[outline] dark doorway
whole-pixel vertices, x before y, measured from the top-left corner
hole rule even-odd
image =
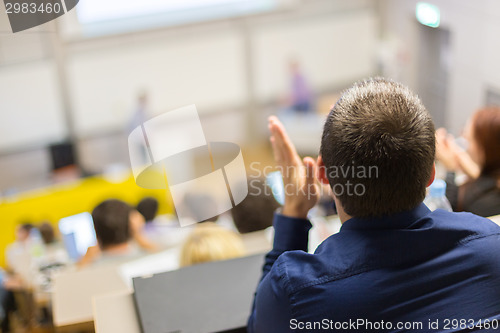
[[[417,22],[419,26],[418,31],[419,36],[418,61],[418,93],[424,104],[431,114],[437,128],[447,126],[447,104],[448,82],[450,62],[450,50],[449,46],[450,40],[450,34],[449,30],[441,28],[432,28],[421,24]]]

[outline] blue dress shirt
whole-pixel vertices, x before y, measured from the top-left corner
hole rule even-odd
[[[462,332],[486,330],[500,333],[500,227],[489,220],[469,213],[452,213],[439,210],[432,212],[422,203],[413,210],[382,218],[352,218],[344,223],[339,233],[332,235],[317,248],[314,254],[307,253],[309,221],[276,214],[274,218],[275,236],[273,248],[266,257],[262,278],[256,291],[252,313],[248,322],[248,331],[252,333],[307,332],[339,331],[344,332]]]

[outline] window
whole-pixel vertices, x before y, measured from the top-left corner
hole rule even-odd
[[[80,1],[76,9],[79,22],[85,35],[98,35],[131,31],[166,26],[176,25],[202,21],[247,15],[276,9],[280,3],[292,2],[292,0],[160,0],[105,0],[87,0]]]

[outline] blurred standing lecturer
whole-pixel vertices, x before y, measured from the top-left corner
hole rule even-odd
[[[451,320],[456,319],[474,332],[487,320],[498,328],[500,311],[500,227],[488,220],[469,213],[454,213],[438,210],[431,212],[423,203],[426,187],[434,180],[435,132],[431,117],[419,99],[404,85],[378,78],[357,83],[345,92],[330,113],[324,127],[320,155],[316,161],[309,157],[300,159],[283,126],[274,116],[269,119],[271,142],[278,165],[285,170],[284,181],[287,191],[283,210],[274,216],[275,237],[273,248],[267,255],[248,325],[249,332],[287,332],[302,328],[309,332],[325,330],[324,323],[343,323],[363,319],[354,331],[378,331],[382,327],[365,325],[384,321],[387,331],[401,331],[397,324],[419,323],[418,331],[431,332],[435,330],[463,331],[463,327],[453,325]],[[307,254],[309,223],[307,213],[317,202],[319,191],[318,181],[331,186],[351,183],[364,185],[364,195],[335,194],[334,198],[342,225],[340,232],[327,238],[313,254]],[[355,175],[327,172],[333,168],[341,168],[348,165],[379,167],[377,177],[356,179]],[[353,326],[334,328],[353,332]]]

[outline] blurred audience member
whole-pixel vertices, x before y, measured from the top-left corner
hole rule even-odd
[[[158,207],[159,205],[157,200],[152,197],[144,197],[138,204],[136,208],[139,213],[144,217],[145,224],[142,230],[145,237],[156,245],[161,248],[169,248],[182,244],[189,232],[188,228],[181,228],[177,220],[168,218],[164,215],[157,215]]]
[[[158,245],[157,245],[148,238],[144,231],[145,225],[145,219],[141,213],[134,209],[131,209],[129,218],[132,238],[139,247],[146,251],[151,252],[155,252],[159,249]]]
[[[140,92],[137,98],[137,105],[133,113],[131,118],[128,123],[126,129],[127,134],[131,134],[135,129],[140,127],[148,118],[148,114],[147,110],[148,106],[148,96],[146,92]],[[129,144],[129,152],[136,162],[140,164],[144,164],[148,163],[149,159],[149,154],[147,150],[142,141],[142,135],[139,136],[135,135],[130,135],[128,140]]]
[[[128,204],[119,200],[111,199],[103,202],[93,209],[92,215],[94,226],[99,247],[103,254],[114,256],[115,255],[129,255],[132,251],[129,242],[131,238],[130,217],[131,209]]]
[[[141,252],[139,247],[148,251],[156,249],[154,245],[146,239],[142,233],[142,229],[144,224],[144,219],[141,214],[124,202],[116,199],[110,199],[101,203],[93,210],[92,215],[98,246],[89,248],[86,255],[79,261],[79,266],[83,266],[93,262],[106,262],[130,259],[139,256]],[[130,241],[135,240],[138,247]]]
[[[180,262],[181,266],[187,266],[200,263],[213,261],[224,260],[243,256],[245,252],[244,245],[238,234],[219,226],[212,222],[205,222],[197,225],[187,239],[182,248]]]
[[[37,260],[38,271],[37,282],[41,289],[46,290],[50,290],[52,283],[52,278],[55,273],[58,272],[70,263],[70,259],[66,250],[62,242],[59,241],[56,237],[54,228],[50,223],[44,222],[38,227],[44,247],[43,255],[39,258]]]
[[[69,258],[67,252],[64,247],[63,243],[56,238],[56,234],[54,229],[52,225],[47,222],[43,222],[38,228],[45,248],[44,255],[47,261],[69,262]]]
[[[147,229],[147,226],[154,220],[157,215],[158,207],[158,202],[155,198],[149,197],[144,197],[138,204],[136,208],[138,212],[142,214],[145,220],[146,226]]]
[[[148,116],[147,107],[148,109],[148,96],[146,92],[140,92],[137,98],[137,105],[135,110],[129,123],[128,128],[129,133],[133,131],[136,127],[140,126],[147,120]]]
[[[448,171],[446,179],[447,183],[447,196],[454,211],[467,211],[486,217],[500,214],[500,107],[486,107],[477,111],[470,119],[464,131],[464,137],[468,143],[466,151],[459,147],[455,140],[443,129],[437,130],[437,146],[436,157]],[[455,173],[458,169],[463,172],[470,178],[466,183],[458,187],[455,183]]]
[[[34,228],[33,224],[29,223],[25,223],[20,225],[16,229],[16,238],[15,242],[9,245],[6,250],[6,262],[9,269],[14,272],[19,272],[19,270],[23,270],[23,267],[19,267],[19,265],[24,263],[26,258],[31,256],[32,249],[31,248],[32,245],[30,241],[31,239],[31,232]]]
[[[238,231],[242,234],[262,230],[272,226],[273,217],[276,210],[280,205],[274,198],[269,187],[266,186],[265,180],[257,178],[256,180],[255,178],[248,181],[248,195],[243,201],[234,207],[231,211],[234,223]]]

